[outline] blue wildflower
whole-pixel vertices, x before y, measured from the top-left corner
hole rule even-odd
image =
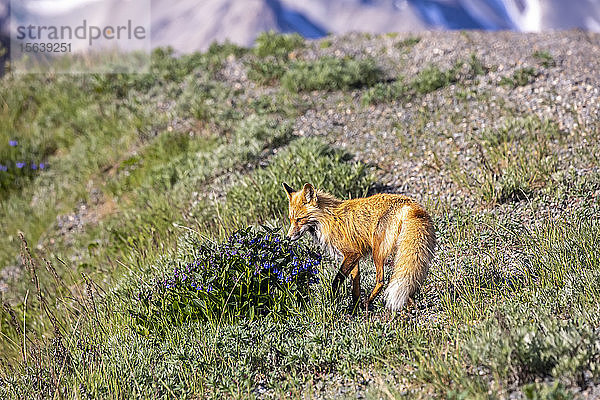
[[[7,171],[8,167],[7,169],[7,166],[3,166],[5,165],[0,164],[0,171]]]
[[[25,164],[24,162],[16,162],[16,164],[17,168],[21,169],[22,168],[26,165]]]
[[[9,140],[9,145],[12,147],[16,147],[18,145],[18,141],[16,140]]]

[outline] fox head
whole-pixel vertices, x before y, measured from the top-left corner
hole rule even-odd
[[[318,226],[318,222],[317,217],[320,211],[318,204],[317,192],[310,183],[306,183],[301,191],[296,191],[287,184],[283,183],[283,187],[287,194],[289,202],[289,217],[291,224],[287,237],[292,240],[298,240],[306,231],[314,233]]]

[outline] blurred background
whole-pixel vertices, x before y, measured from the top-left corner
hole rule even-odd
[[[579,28],[591,31],[600,31],[600,0],[353,0],[152,0],[152,47],[171,46],[178,52],[188,52],[207,49],[213,41],[222,42],[226,40],[245,46],[251,45],[260,32],[271,30],[282,32],[296,32],[307,38],[318,38],[331,33],[339,34],[354,31],[374,33],[450,29],[512,30],[530,32]],[[108,22],[111,16],[130,12],[136,5],[134,0],[20,0],[13,3],[13,12],[16,17],[31,20],[32,16],[61,16],[61,20],[76,23],[81,20],[81,15],[94,15],[99,23]],[[8,0],[0,0],[0,23],[5,41],[8,34]]]

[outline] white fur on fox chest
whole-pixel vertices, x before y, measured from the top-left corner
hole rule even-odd
[[[320,223],[317,223],[315,230],[311,232],[313,237],[323,250],[329,254],[329,256],[333,258],[338,261],[344,258],[341,252],[331,244],[331,242],[327,240],[327,238],[323,235]]]

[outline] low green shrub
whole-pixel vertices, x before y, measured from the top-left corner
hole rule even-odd
[[[408,89],[409,89],[400,77],[397,81],[390,83],[383,83],[381,82],[366,90],[362,97],[361,101],[363,105],[375,104],[388,102],[401,99],[404,95],[409,96]]]
[[[565,386],[558,381],[553,382],[555,383],[532,383],[522,386],[523,393],[526,399],[531,400],[571,400],[574,396],[572,392],[565,388]]]
[[[430,65],[418,73],[411,83],[411,86],[417,94],[426,94],[448,85],[457,81],[457,69],[453,68],[444,72],[438,67],[434,65]]]
[[[296,61],[291,63],[286,60],[274,58],[263,60],[252,60],[247,62],[248,70],[248,78],[262,85],[270,85],[280,82],[288,91],[295,92],[318,90],[346,90],[366,86],[370,86],[382,80],[384,75],[373,59],[357,60],[350,58],[341,59],[327,56],[313,61]]]
[[[247,63],[248,69],[248,78],[253,81],[262,85],[272,85],[278,82],[285,73],[286,69],[286,64],[279,60],[275,60],[252,60]]]
[[[298,33],[288,34],[280,34],[273,31],[264,32],[259,35],[256,40],[256,45],[253,52],[259,57],[264,58],[270,56],[287,59],[290,52],[296,49],[304,47],[304,39]]]
[[[176,107],[177,111],[184,117],[192,117],[200,121],[210,122],[225,129],[230,128],[238,121],[243,118],[243,112],[237,108],[230,105],[230,100],[244,92],[240,89],[234,90],[223,83],[215,80],[199,79],[195,76],[191,76],[184,81],[183,86],[183,90],[178,95],[178,101]]]
[[[474,53],[472,53],[467,63],[472,77],[478,76],[479,75],[483,75],[487,73],[488,69]]]
[[[346,90],[366,86],[370,86],[382,80],[384,75],[373,59],[356,60],[351,58],[346,58],[342,59],[331,57],[323,57],[315,61],[300,61],[293,63],[281,78],[282,86],[293,92],[319,90]]]
[[[249,106],[256,114],[261,115],[275,113],[279,111],[278,105],[275,99],[274,99],[269,95],[261,95],[256,98],[249,101]]]
[[[501,85],[513,88],[526,85],[532,82],[534,78],[539,74],[534,68],[530,67],[516,69],[511,77],[502,77],[500,83]]]
[[[500,203],[515,202],[528,199],[533,194],[532,183],[528,179],[527,171],[518,165],[512,165],[502,171],[502,175],[494,176],[491,173],[481,186],[480,191],[483,198],[488,202],[496,202]]]
[[[468,61],[457,61],[451,69],[444,71],[434,65],[430,65],[421,71],[410,81],[406,82],[403,77],[398,77],[397,80],[391,83],[377,83],[363,94],[362,101],[363,105],[382,103],[402,99],[411,99],[418,95],[426,94],[447,86],[452,83],[461,82],[475,78],[479,75],[485,74],[488,70],[473,53]]]
[[[324,39],[319,43],[319,47],[322,49],[324,49],[328,48],[332,46],[332,41],[328,39]]]
[[[394,46],[398,49],[412,48],[413,47],[421,41],[421,37],[411,36],[409,37],[404,39],[394,44]]]
[[[552,56],[549,52],[544,50],[545,51],[538,50],[538,51],[533,52],[532,57],[538,60],[541,64],[543,67],[548,68],[556,66],[556,62]]]

